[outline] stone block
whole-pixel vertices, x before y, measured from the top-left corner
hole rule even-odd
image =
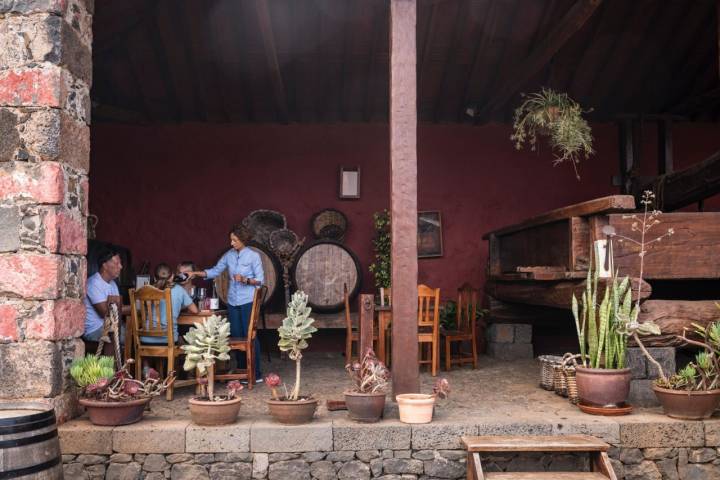
[[[108,467],[106,473],[105,480],[135,480],[140,478],[141,472],[141,468],[140,464],[134,462],[132,463],[111,463]],[[148,479],[147,475],[145,478]]]
[[[269,465],[269,461],[268,454],[264,453],[253,453],[252,472],[252,478],[257,479],[263,479],[266,477]]]
[[[411,426],[397,421],[388,420],[374,424],[360,424],[344,419],[337,419],[333,423],[334,450],[362,450],[375,449],[406,450],[411,448]]]
[[[675,357],[676,351],[674,347],[649,347],[647,350],[654,359],[660,364],[667,376],[673,375],[676,371],[676,362]],[[648,378],[653,379],[658,378],[659,374],[656,367],[649,362],[647,364]]]
[[[268,480],[311,480],[309,464],[302,460],[290,460],[274,463],[269,465],[268,474]]]
[[[0,257],[0,272],[4,272],[0,277],[0,294],[4,293],[28,299],[54,299],[58,297],[63,284],[64,268],[63,258],[58,255],[44,255],[29,253],[16,253]]]
[[[337,480],[337,475],[336,468],[332,462],[322,460],[324,461],[316,461],[310,465],[310,473],[312,478],[320,480]]]
[[[424,473],[430,477],[445,478],[462,478],[466,471],[466,465],[464,461],[452,461],[442,457],[440,457],[432,460],[424,462]]]
[[[338,479],[345,480],[369,480],[371,475],[370,467],[366,464],[359,461],[356,460],[344,463],[337,473]]]
[[[709,447],[720,447],[720,419],[716,418],[705,420],[703,422],[704,426],[705,438],[705,445]]]
[[[14,342],[18,340],[19,336],[18,323],[18,318],[20,314],[18,305],[8,303],[0,305],[0,343]]]
[[[628,402],[635,407],[651,407],[658,406],[659,402],[652,388],[654,380],[646,379],[635,379],[630,381],[630,391],[628,397]]]
[[[31,163],[23,162],[0,162],[0,201],[12,201],[18,203],[26,203],[59,204],[63,202],[65,193],[65,187],[64,174],[60,164],[56,162]]]
[[[706,464],[692,464],[680,469],[681,480],[720,480],[720,465]]]
[[[610,444],[618,444],[620,440],[620,428],[618,423],[609,418],[599,417],[590,417],[586,415],[582,417],[567,419],[561,423],[554,423],[552,433],[558,435],[567,435],[578,434],[595,436]]]
[[[12,68],[0,71],[0,106],[31,107],[45,106],[59,108],[63,106],[64,100],[62,85],[63,84],[62,69],[58,66],[46,65],[41,68]]]
[[[221,462],[208,465],[211,479],[250,479],[252,475],[252,464],[240,462],[232,463],[224,463]]]
[[[333,450],[333,438],[332,423],[328,421],[316,421],[308,424],[295,426],[278,424],[268,421],[257,421],[252,424],[250,432],[250,449],[254,452],[300,452],[329,451]]]
[[[20,232],[21,218],[19,209],[16,207],[2,207],[0,210],[0,252],[8,252],[17,251],[20,247]]]
[[[514,336],[515,329],[513,324],[506,324],[494,323],[489,326],[488,331],[488,339],[489,343],[513,343],[515,340],[515,334]]]
[[[533,358],[533,348],[532,344],[517,344],[513,343],[509,344],[497,343],[489,343],[487,347],[487,354],[492,357],[502,360],[513,360],[525,358]]]
[[[662,476],[656,464],[651,461],[643,461],[642,463],[635,465],[625,465],[624,472],[624,478],[627,480],[662,480]]]
[[[458,424],[433,422],[428,424],[424,424],[412,425],[412,437],[411,435],[412,448],[416,450],[430,449],[455,449],[463,447],[460,438],[464,435],[477,435],[478,430],[476,425],[468,424]]]
[[[186,430],[190,423],[190,420],[176,420],[160,419],[147,416],[142,421],[135,424],[117,427],[113,431],[113,451],[121,453],[184,453],[186,445]]]
[[[63,384],[63,367],[60,346],[52,342],[40,341],[27,341],[19,343],[0,344],[0,371],[5,379],[10,379],[14,381],[0,381],[0,398],[53,397],[61,393]]]
[[[516,421],[489,421],[477,424],[477,435],[551,435],[553,431],[552,423],[528,419],[519,419]]]
[[[207,470],[201,465],[185,463],[180,463],[172,465],[170,480],[210,480]]]
[[[641,348],[628,348],[626,352],[626,366],[631,369],[631,379],[643,379],[647,378],[646,358],[640,349]]]
[[[188,426],[185,433],[186,441],[185,451],[189,453],[208,453],[231,452],[248,452],[250,448],[250,422],[247,420],[242,420],[233,424],[217,426],[203,426],[192,424]]]
[[[527,344],[532,343],[532,325],[528,324],[514,324],[514,343]]]
[[[423,461],[415,459],[392,458],[383,460],[383,472],[387,474],[422,474],[424,469]]]
[[[27,339],[50,340],[56,340],[74,338],[81,336],[84,330],[85,310],[83,302],[78,299],[62,299],[42,302],[29,313],[25,321],[25,334]]]
[[[617,421],[620,427],[620,443],[625,447],[649,448],[666,447],[703,447],[705,440],[705,434],[702,422],[676,420],[661,416],[640,414],[626,417],[618,417]]]
[[[112,437],[113,427],[94,426],[88,419],[80,418],[59,426],[58,428],[60,447],[61,451],[66,454],[109,454],[113,453],[112,444]]]
[[[50,253],[74,254],[85,255],[87,252],[87,234],[86,219],[80,214],[79,210],[73,211],[60,207],[53,207],[44,208],[40,216],[40,222],[42,226],[39,232],[39,244],[46,249]]]

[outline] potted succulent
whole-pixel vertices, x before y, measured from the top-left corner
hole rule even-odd
[[[432,419],[435,401],[437,397],[444,399],[449,395],[450,389],[448,380],[444,378],[439,378],[434,385],[432,394],[411,393],[407,394],[400,394],[396,396],[399,409],[400,422],[414,424],[430,423]]]
[[[87,409],[90,420],[94,425],[113,426],[124,425],[137,422],[142,418],[144,410],[153,397],[162,394],[174,382],[175,373],[171,371],[166,379],[161,379],[157,371],[153,369],[148,370],[144,381],[133,379],[130,373],[134,360],[130,359],[116,372],[113,357],[89,355],[83,358],[78,358],[73,361],[70,368],[70,373],[74,380],[81,389],[79,403]]]
[[[281,397],[277,393],[277,388],[281,383],[280,378],[275,374],[268,375],[265,379],[266,383],[272,390],[272,398],[267,402],[270,413],[277,422],[287,424],[301,424],[311,421],[317,407],[317,400],[310,395],[300,396],[302,350],[308,347],[308,341],[317,330],[313,325],[314,319],[310,318],[311,308],[307,306],[308,297],[303,291],[298,291],[293,294],[287,310],[287,316],[278,330],[279,339],[278,346],[281,351],[288,352],[289,358],[295,362],[296,367],[295,384],[291,391],[285,390],[285,395]]]
[[[379,421],[384,411],[388,382],[390,373],[386,366],[375,355],[372,349],[368,348],[361,361],[346,365],[345,368],[353,382],[353,388],[345,392],[345,402],[349,416],[352,420],[371,423]]]
[[[225,395],[216,395],[214,388],[214,371],[216,360],[225,361],[230,359],[228,353],[230,349],[229,345],[230,325],[225,318],[213,314],[203,322],[195,324],[184,337],[187,344],[180,347],[187,353],[183,368],[187,371],[197,370],[198,382],[201,386],[201,394],[189,400],[191,417],[194,423],[201,425],[221,425],[233,423],[237,418],[241,403],[241,399],[238,394],[243,388],[239,381],[232,381],[227,384],[227,391]]]

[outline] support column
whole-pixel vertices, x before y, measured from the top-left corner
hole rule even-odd
[[[60,422],[72,416],[76,404],[68,370],[72,358],[83,353],[82,342],[77,338],[83,333],[85,313],[83,303],[86,274],[86,222],[88,210],[88,192],[90,97],[92,66],[91,53],[93,0],[18,0],[0,3],[0,125],[0,400],[45,400],[54,404]]]
[[[390,162],[391,222],[392,248],[391,252],[392,268],[392,365],[393,395],[419,392],[417,325],[417,271],[417,126],[416,17],[417,9],[416,0],[390,0]]]

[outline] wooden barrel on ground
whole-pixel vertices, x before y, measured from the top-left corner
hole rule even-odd
[[[264,245],[253,242],[247,245],[260,255],[262,263],[265,282],[263,283],[269,288],[264,303],[268,304],[277,292],[283,290],[282,281],[282,268],[279,262],[273,253]],[[229,282],[229,276],[227,270],[213,281],[218,296],[223,302],[227,304],[227,294]]]
[[[323,313],[340,311],[344,308],[343,285],[346,284],[352,300],[358,293],[362,279],[362,275],[359,262],[355,254],[346,246],[338,242],[330,240],[320,240],[307,245],[298,253],[296,261],[291,271],[291,278],[296,289],[304,291],[308,296],[308,303],[314,311]]]
[[[52,480],[63,479],[63,471],[55,416],[51,406],[39,403],[1,403],[0,408],[0,479],[45,480]]]

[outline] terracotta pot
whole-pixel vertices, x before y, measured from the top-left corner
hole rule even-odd
[[[362,393],[347,391],[345,393],[345,401],[349,417],[354,421],[370,423],[379,421],[383,414],[386,398],[385,392],[369,393]]]
[[[631,371],[629,368],[621,369],[607,369],[576,367],[576,378],[579,400],[586,405],[606,407],[613,406],[618,406],[625,403],[629,394],[631,375]]]
[[[316,399],[309,398],[307,399],[293,401],[283,399],[266,401],[271,415],[278,422],[284,424],[299,424],[308,423],[312,421],[318,403]]]
[[[153,399],[149,397],[131,401],[117,402],[102,401],[80,398],[79,403],[87,409],[91,423],[95,425],[108,426],[117,426],[135,423],[142,419],[145,406]]]
[[[712,414],[720,405],[720,389],[708,391],[682,391],[663,388],[653,385],[653,389],[663,408],[664,413],[670,417],[679,419],[696,420],[708,419]]]
[[[190,398],[189,404],[192,421],[198,425],[224,425],[233,423],[236,421],[241,405],[241,398],[237,397],[230,400],[218,401],[213,401],[203,400],[196,398]]]
[[[395,397],[398,403],[400,419],[401,422],[413,424],[430,423],[432,419],[435,400],[434,395],[424,394],[400,394]]]

